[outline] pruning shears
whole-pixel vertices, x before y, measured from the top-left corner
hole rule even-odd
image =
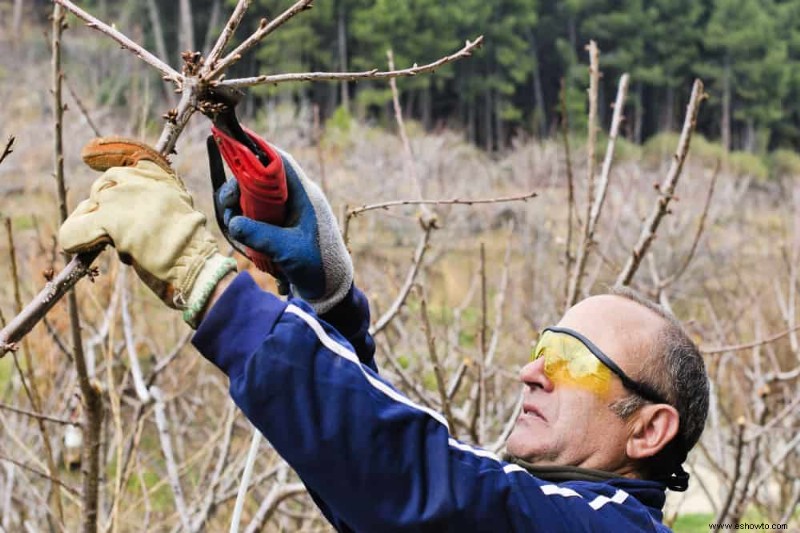
[[[234,109],[244,95],[237,89],[216,86],[208,88],[201,97],[199,108],[212,122],[211,134],[206,141],[212,185],[215,194],[227,181],[223,164],[223,159],[239,183],[241,208],[244,215],[255,220],[276,225],[284,225],[288,192],[283,161],[279,153],[263,139],[240,124]],[[241,250],[240,245],[231,239],[224,223],[222,210],[215,201],[215,217],[224,236],[234,248],[247,256],[261,270],[274,274],[277,270],[266,255],[248,248]]]

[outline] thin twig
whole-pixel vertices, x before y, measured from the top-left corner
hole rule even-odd
[[[745,350],[771,343],[784,337],[799,329],[800,329],[800,325],[794,327],[771,336],[764,339],[757,340],[749,343],[717,347],[700,347],[700,352],[707,355],[718,354],[728,352]]]
[[[78,107],[85,120],[92,130],[95,136],[100,137],[102,136],[101,132],[94,122],[89,113],[82,100],[79,98],[66,76],[62,72],[62,80],[67,87],[68,91]]]
[[[287,21],[299,13],[311,7],[313,0],[299,0],[293,5],[276,18],[269,22],[265,18],[260,21],[259,28],[231,52],[213,65],[204,74],[205,80],[213,80],[234,63],[241,59],[246,52]],[[236,10],[240,9],[238,4]],[[237,10],[234,15],[238,15]]]
[[[312,139],[315,147],[319,168],[319,172],[320,186],[325,196],[328,197],[329,193],[328,189],[325,164],[324,152],[322,144],[322,138],[323,134],[321,125],[320,114],[320,108],[318,104],[314,104],[313,109],[313,126]]]
[[[574,260],[572,253],[573,227],[573,219],[578,215],[575,204],[574,187],[574,178],[571,160],[571,154],[569,140],[569,120],[566,105],[566,87],[564,78],[562,78],[560,92],[561,119],[561,130],[565,153],[565,162],[566,170],[568,202],[567,219],[567,235],[565,249],[565,268],[564,301],[568,302],[569,282],[569,278]]]
[[[477,365],[478,376],[471,392],[470,399],[473,410],[470,419],[470,433],[474,442],[480,444],[480,429],[479,427],[485,407],[485,390],[486,368],[485,370],[487,347],[487,302],[486,271],[485,244],[482,242],[480,246],[480,264],[479,272],[481,283],[481,299],[479,331],[479,351],[480,359]]]
[[[408,272],[404,283],[398,295],[384,314],[370,327],[369,331],[370,335],[374,336],[381,332],[394,318],[397,315],[404,304],[414,284],[418,272],[427,249],[433,227],[429,227],[424,230],[416,249],[413,257],[411,266]]]
[[[467,41],[462,49],[455,53],[428,64],[421,66],[416,65],[406,69],[383,71],[376,69],[359,72],[316,72],[292,73],[273,75],[262,75],[254,77],[226,80],[219,83],[220,85],[234,87],[244,87],[265,84],[275,84],[299,81],[352,81],[364,79],[387,79],[412,76],[424,73],[432,72],[446,64],[470,56],[483,42],[483,36],[479,36],[475,41]]]
[[[179,355],[181,351],[189,342],[195,332],[190,330],[184,334],[184,335],[176,344],[167,356],[157,362],[147,380],[147,386],[148,388],[153,385],[158,375],[166,369],[175,359]]]
[[[64,340],[61,337],[58,332],[46,317],[42,321],[46,328],[51,338],[56,345],[62,353],[69,361],[71,364],[74,360],[71,352],[66,345]]]
[[[15,142],[15,138],[12,134],[8,139],[0,157],[0,164],[13,152],[13,146]]]
[[[703,90],[703,84],[698,78],[694,83],[677,149],[673,157],[671,166],[665,178],[658,188],[660,195],[653,208],[650,215],[643,225],[641,234],[616,282],[617,285],[625,286],[630,284],[644,256],[655,238],[656,232],[663,217],[670,212],[669,205],[674,196],[674,191],[681,174],[684,163],[690,147],[691,137],[696,125],[697,116],[701,102],[706,96]]]
[[[569,280],[566,307],[570,307],[575,304],[580,297],[582,280],[584,273],[588,249],[592,244],[591,235],[592,231],[591,218],[595,201],[595,175],[596,167],[595,156],[597,132],[597,105],[600,73],[599,68],[599,51],[595,41],[591,40],[587,48],[590,59],[590,85],[588,93],[589,103],[587,148],[587,193],[585,215],[582,232],[583,239],[577,252],[577,257]]]
[[[180,86],[183,81],[183,76],[154,55],[117,30],[101,21],[78,7],[69,0],[53,0],[58,4],[62,6],[82,20],[85,21],[87,26],[100,32],[108,36],[120,44],[124,48],[128,50],[163,74],[164,78]]]
[[[223,471],[230,454],[232,436],[237,409],[234,403],[230,402],[225,417],[225,423],[222,430],[223,432],[216,464],[209,481],[203,483],[205,496],[198,509],[190,514],[194,519],[192,531],[196,533],[201,531],[206,527],[206,523],[215,507],[214,502],[215,502]],[[220,441],[219,436],[213,440]]]
[[[508,238],[504,258],[503,269],[497,293],[494,300],[495,310],[494,323],[492,329],[492,336],[488,344],[487,350],[482,360],[482,375],[487,374],[489,369],[493,367],[495,354],[499,345],[499,340],[501,335],[504,316],[505,304],[505,299],[509,283],[510,277],[511,258],[513,246],[513,237],[515,224],[513,220],[508,223]],[[481,414],[481,422],[479,425],[479,442],[482,443],[486,442],[487,437],[485,433],[486,425],[485,420],[487,415],[486,406],[486,393],[484,384],[484,397]]]
[[[763,468],[759,476],[751,485],[755,487],[761,487],[775,469],[785,467],[785,459],[791,454],[796,454],[799,446],[800,446],[800,433],[797,433],[790,442],[786,444],[782,450],[778,454],[777,458],[771,461],[766,468]]]
[[[515,223],[512,219],[508,224],[508,234],[506,248],[504,255],[503,268],[494,302],[495,306],[495,313],[494,322],[492,328],[492,336],[488,344],[485,362],[486,367],[491,367],[494,363],[494,359],[499,343],[500,336],[502,328],[505,306],[505,300],[510,279],[511,260],[513,248],[514,240]]]
[[[734,467],[734,471],[730,481],[730,485],[726,499],[721,508],[719,513],[714,521],[716,523],[722,523],[726,518],[732,502],[741,471],[742,454],[744,446],[744,441],[743,439],[745,424],[743,416],[737,422],[737,432],[736,449]]]
[[[489,449],[495,453],[498,453],[505,445],[508,438],[513,430],[522,407],[524,395],[520,393],[510,416],[507,420],[507,422],[503,430],[493,445],[489,446]]]
[[[22,385],[34,411],[42,412],[42,401],[35,375],[35,367],[31,358],[31,351],[27,341],[23,341],[24,353],[27,375],[20,366],[16,353],[14,353],[14,363],[19,373]],[[15,310],[18,314],[22,306],[20,283],[17,265],[16,248],[14,241],[13,226],[10,218],[5,218],[5,224],[7,232],[9,255],[14,294]],[[50,476],[55,479],[59,479],[59,471],[55,462],[48,430],[42,419],[37,419],[37,425],[45,450],[45,458]],[[63,507],[59,491],[54,491],[53,495],[55,506],[55,516],[59,523],[63,524]]]
[[[519,201],[525,201],[538,196],[538,192],[530,192],[525,194],[492,198],[474,199],[462,199],[458,198],[437,200],[433,199],[417,200],[397,200],[365,205],[348,210],[346,215],[348,218],[357,216],[368,211],[381,209],[386,210],[392,207],[414,205],[465,205],[470,206],[480,204],[489,204]]]
[[[446,380],[438,356],[436,348],[435,337],[432,330],[428,314],[426,292],[422,286],[418,285],[420,300],[420,312],[422,320],[422,324],[427,343],[429,356],[432,364],[437,388],[439,394],[442,411],[448,423],[451,435],[456,438],[456,426],[450,403],[450,399],[446,391]]]
[[[663,279],[658,285],[658,289],[662,290],[675,282],[685,273],[693,258],[705,227],[705,224],[710,207],[717,180],[721,167],[721,159],[718,159],[712,177],[708,190],[704,206],[699,220],[697,229],[690,249],[686,257],[680,267],[671,275]]]
[[[465,294],[461,304],[453,309],[452,332],[452,344],[457,350],[462,330],[461,323],[462,316],[476,293],[481,281],[480,271],[477,270],[469,287]],[[458,391],[463,381],[467,368],[473,364],[471,359],[462,357],[462,359],[448,386],[448,397],[452,399]]]
[[[166,406],[162,392],[155,385],[148,390],[155,401],[155,406],[154,413],[160,442],[165,460],[168,480],[172,491],[175,503],[183,528],[188,531],[191,529],[191,523],[182,490],[179,473],[173,450],[171,437],[169,431],[169,424],[166,413]]]
[[[242,19],[252,0],[239,0],[229,19],[219,36],[213,47],[206,57],[206,64],[212,68],[219,58],[241,22]]]
[[[229,529],[230,533],[238,533],[242,513],[249,484],[252,474],[259,447],[263,438],[259,431],[254,427],[252,433],[250,446],[246,457],[245,464],[242,474],[242,478],[232,514],[231,523]]]
[[[734,515],[737,519],[741,517],[744,512],[748,497],[753,495],[760,487],[760,485],[750,484],[755,473],[757,462],[761,455],[760,449],[761,437],[759,436],[751,441],[751,446],[750,461],[742,483],[742,490],[740,491],[738,500],[733,505]],[[757,422],[760,426],[764,424],[769,414],[769,410],[768,403],[764,401],[766,394],[762,395],[759,393],[762,409]],[[755,350],[754,354],[758,353]]]
[[[8,462],[50,481],[59,486],[74,496],[80,497],[80,492],[74,488],[66,484],[56,477],[53,477],[42,471],[6,456],[0,454],[0,460]]]
[[[607,145],[598,185],[598,189],[591,208],[589,230],[589,240],[593,239],[594,235],[607,192],[616,141],[618,137],[621,125],[624,119],[623,111],[628,88],[629,76],[626,72],[620,77],[618,88]]]
[[[416,162],[404,122],[398,87],[395,78],[391,78],[389,81],[392,98],[395,120],[398,126],[398,132],[403,146],[404,154],[403,161],[405,165],[407,174],[411,176],[417,198],[422,199],[423,193]],[[435,221],[435,217],[431,211],[425,207],[423,207],[420,220],[425,228],[430,221]],[[388,66],[390,71],[395,71],[394,57],[391,48],[387,53]]]
[[[405,387],[407,391],[413,392],[417,399],[425,406],[430,408],[434,408],[432,403],[424,392],[417,387],[413,379],[408,376],[398,361],[393,351],[388,344],[381,337],[375,340],[380,349],[380,352],[389,363],[393,370]]]
[[[92,385],[84,354],[79,312],[76,293],[73,289],[67,296],[68,310],[74,362],[85,407],[85,418],[82,429],[85,434],[85,440],[82,459],[84,464],[82,489],[83,505],[83,532],[90,533],[97,531],[100,466],[101,431],[103,414],[102,400],[99,391]],[[65,24],[65,16],[61,5],[55,3],[53,12],[52,35],[52,61],[54,128],[54,175],[57,190],[59,207],[59,222],[63,224],[69,213],[67,202],[64,172],[63,137],[63,113],[65,107],[62,100],[61,37]]]
[[[0,409],[2,409],[33,418],[64,425],[75,425],[75,422],[65,419],[54,417],[40,413],[19,408],[0,402]]]
[[[245,530],[245,533],[256,533],[263,530],[265,525],[280,504],[287,499],[302,493],[306,490],[305,486],[301,483],[294,483],[286,485],[280,484],[273,487],[262,502],[249,525]]]
[[[778,523],[784,524],[788,524],[789,520],[796,512],[796,510],[800,504],[800,480],[796,480],[794,484],[793,493],[789,500],[789,504],[785,508],[785,510],[778,521]]]
[[[127,268],[122,268],[119,274],[122,286],[122,303],[121,308],[123,331],[127,355],[135,390],[139,401],[147,405],[152,399],[144,379],[139,362],[139,357],[134,337],[133,328],[133,321],[130,313],[129,304],[129,288],[127,282]]]

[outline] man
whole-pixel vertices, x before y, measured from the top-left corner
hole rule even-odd
[[[451,438],[444,417],[411,401],[379,376],[373,359],[374,344],[368,332],[369,312],[365,297],[353,284],[353,268],[327,200],[287,153],[273,153],[284,165],[289,189],[288,224],[280,228],[241,217],[236,181],[227,182],[217,197],[229,235],[246,246],[269,256],[296,296],[285,302],[257,287],[247,273],[234,275],[235,263],[221,255],[184,187],[161,156],[142,144],[114,139],[94,141],[84,151],[84,159],[94,168],[106,171],[61,229],[60,242],[67,252],[82,252],[110,243],[167,305],[183,310],[185,320],[198,330],[192,341],[202,354],[229,376],[232,399],[300,476],[327,519],[340,531],[667,531],[661,522],[666,487],[685,490],[687,476],[680,466],[701,433],[708,405],[708,388],[702,360],[676,321],[656,306],[625,292],[589,298],[570,309],[556,327],[546,329],[520,375],[525,386],[523,410],[507,443],[508,463],[491,453]]]

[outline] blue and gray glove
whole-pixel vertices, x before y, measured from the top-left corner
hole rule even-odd
[[[306,176],[299,164],[288,153],[278,150],[284,162],[289,196],[287,211],[287,224],[283,227],[253,220],[242,215],[239,200],[239,187],[236,179],[231,179],[220,188],[215,199],[224,211],[224,222],[231,237],[249,248],[269,256],[275,266],[280,269],[279,281],[288,281],[293,292],[311,305],[319,315],[327,312],[346,296],[353,282],[353,270],[352,263],[331,208],[320,188]]]

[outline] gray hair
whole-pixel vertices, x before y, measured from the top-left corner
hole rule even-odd
[[[658,336],[650,345],[647,361],[639,375],[633,378],[653,386],[679,413],[679,428],[675,439],[645,465],[650,470],[656,470],[660,472],[684,461],[688,452],[698,441],[704,428],[709,406],[709,384],[703,359],[697,347],[688,336],[675,316],[661,306],[628,287],[615,287],[608,293],[631,300],[649,309],[662,318],[665,323]],[[629,395],[612,403],[610,408],[623,419],[627,419],[648,401],[635,394]]]

